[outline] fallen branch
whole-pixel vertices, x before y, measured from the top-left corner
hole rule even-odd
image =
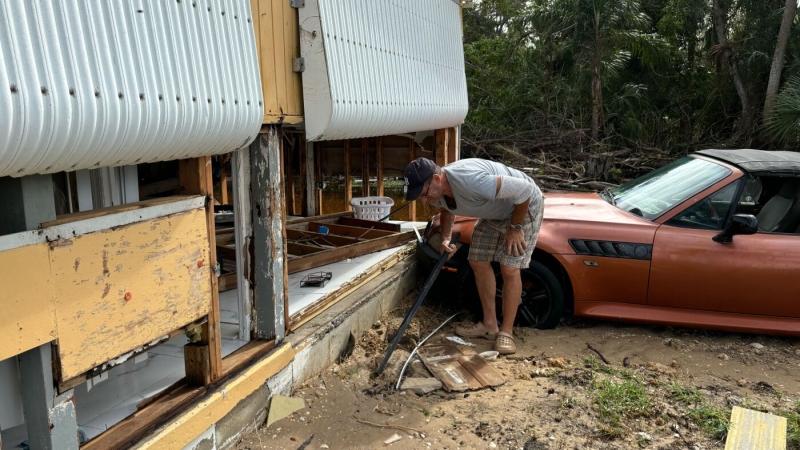
[[[602,360],[605,364],[609,365],[611,364],[598,349],[594,348],[591,344],[587,342],[587,345],[588,349],[596,353]]]
[[[403,425],[378,424],[362,420],[353,415],[352,417],[359,422],[365,424],[377,427],[386,428],[390,428],[413,432],[419,434],[424,434],[420,431],[409,427],[401,426]]]

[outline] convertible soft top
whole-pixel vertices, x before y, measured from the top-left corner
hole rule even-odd
[[[751,174],[756,175],[769,175],[800,176],[800,153],[789,151],[770,151],[750,149],[728,150],[707,149],[696,152],[698,154],[720,160],[727,163],[737,166]]]

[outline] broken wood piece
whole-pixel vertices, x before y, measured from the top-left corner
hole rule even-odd
[[[306,407],[304,399],[284,396],[280,395],[274,395],[271,400],[266,426],[268,427],[272,424],[282,419],[287,417],[297,411]]]
[[[385,445],[389,445],[402,439],[396,432],[395,434],[386,440],[384,442]]]
[[[184,345],[184,353],[186,372],[186,380],[189,385],[200,386],[205,386],[211,382],[210,355],[208,344],[192,343]]]
[[[725,450],[786,450],[787,419],[779,416],[734,406],[731,413],[730,426],[726,441]]]
[[[587,345],[588,349],[596,353],[602,360],[605,364],[609,365],[611,364],[598,349],[594,348],[591,344],[587,342]]]
[[[424,395],[442,388],[443,386],[442,382],[436,378],[429,377],[425,378],[409,377],[403,381],[401,388],[403,390],[409,390],[418,395]]]

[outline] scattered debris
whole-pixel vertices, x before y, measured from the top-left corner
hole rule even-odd
[[[299,446],[297,450],[305,450],[314,438],[314,433],[312,433],[309,438],[308,438]]]
[[[590,350],[596,353],[601,359],[605,364],[609,365],[611,364],[600,351],[587,342],[586,344],[589,350]]]
[[[380,424],[374,423],[360,419],[354,416],[352,417],[360,423],[377,427],[384,428],[389,428],[396,429],[413,432],[419,435],[422,435],[422,432],[416,429],[400,425],[392,424]]]
[[[479,353],[480,356],[487,361],[495,361],[500,353],[498,351],[490,350],[491,351],[486,351]]]
[[[396,433],[394,435],[384,441],[385,446],[386,445],[389,445],[396,442],[401,440],[402,439],[401,436]]]
[[[717,355],[718,358],[724,361],[726,361],[730,360],[730,358],[727,354],[723,353],[719,353],[721,354]]]
[[[563,368],[567,367],[567,362],[565,358],[548,358],[547,361],[548,365],[552,367]]]
[[[628,367],[630,366],[630,358],[626,356],[623,360],[623,366],[627,368]]]
[[[640,432],[636,433],[636,435],[643,440],[649,442],[651,442],[653,439],[651,435],[647,433],[643,432]]]
[[[447,336],[446,339],[456,344],[472,347],[476,346],[475,345],[475,344],[468,342],[464,341],[461,337],[455,336]]]
[[[759,343],[754,343],[750,344],[750,346],[758,350],[764,349],[765,347],[765,346]]]
[[[645,365],[648,370],[672,377],[676,377],[677,375],[676,371],[672,368],[663,365],[663,364],[653,362],[649,362]]]
[[[451,344],[445,343],[423,347],[419,351],[421,360],[434,376],[440,380],[447,391],[462,391],[502,385],[505,381],[501,374],[490,365],[478,354],[466,357],[458,348]]]

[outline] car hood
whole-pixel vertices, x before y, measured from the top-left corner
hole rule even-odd
[[[574,221],[607,223],[631,225],[644,225],[653,223],[642,218],[626,212],[610,204],[595,193],[547,193],[545,198],[544,221]]]

